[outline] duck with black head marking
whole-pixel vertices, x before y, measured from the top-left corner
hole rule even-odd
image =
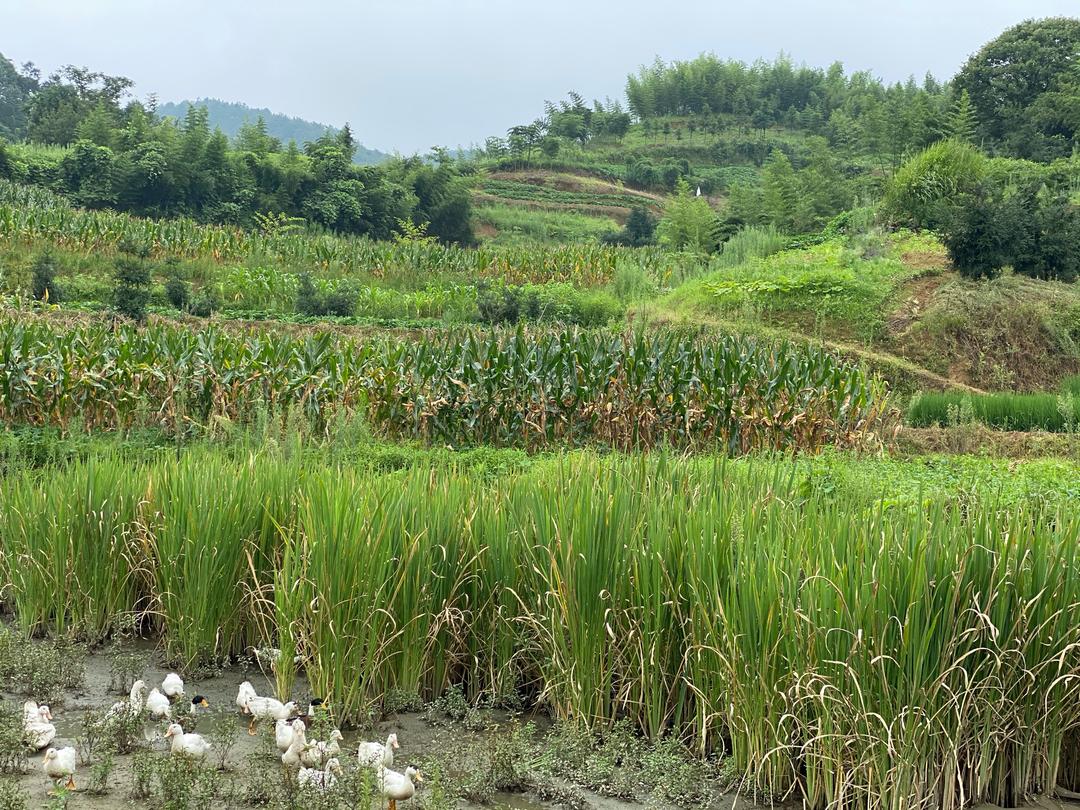
[[[187,705],[187,711],[182,713],[177,713],[177,720],[180,724],[185,732],[189,732],[195,728],[198,720],[200,709],[209,709],[210,705],[206,697],[200,694],[196,694]]]

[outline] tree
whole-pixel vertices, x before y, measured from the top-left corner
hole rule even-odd
[[[280,152],[281,142],[269,135],[265,118],[260,115],[254,123],[245,122],[240,128],[235,139],[237,149],[259,155],[264,156],[272,152]]]
[[[21,74],[7,58],[0,54],[0,137],[14,140],[24,136],[27,124],[26,107],[31,94],[38,84],[33,77]]]
[[[964,276],[970,278],[993,278],[1010,262],[1014,243],[1013,227],[1015,223],[1009,220],[1009,213],[993,200],[985,189],[979,189],[974,193],[965,195],[961,204],[953,210],[943,240],[954,266]]]
[[[719,222],[716,215],[704,197],[697,197],[693,195],[687,182],[680,178],[677,184],[675,197],[666,204],[664,216],[655,230],[660,244],[671,249],[703,254],[712,254],[719,247]]]
[[[628,239],[628,243],[632,246],[643,246],[653,243],[657,224],[655,217],[642,207],[635,207],[629,216],[624,229]]]
[[[976,144],[978,122],[969,92],[965,89],[961,91],[950,111],[946,127],[946,133],[949,138],[963,143]]]
[[[76,204],[90,208],[101,208],[115,204],[116,200],[114,185],[114,153],[109,147],[97,145],[90,141],[78,140],[61,162],[60,171],[69,192]]]
[[[762,172],[763,204],[765,216],[780,229],[790,232],[801,232],[803,219],[800,210],[800,194],[798,181],[794,170],[788,157],[779,150],[774,150]]]
[[[1025,22],[1009,29],[985,46],[967,61],[955,79],[956,89],[968,92],[984,136],[996,142],[1008,142],[1018,155],[1027,156],[1035,145],[1021,134],[1031,129],[1030,111],[1043,94],[1059,91],[1065,83],[1072,83],[1072,73],[1080,56],[1080,19],[1059,17]],[[1047,135],[1036,129],[1030,134]],[[1062,139],[1063,148],[1072,146]]]
[[[631,212],[622,230],[604,235],[602,240],[608,244],[638,247],[654,244],[657,225],[656,218],[646,209],[642,207],[635,207]]]
[[[1022,218],[1017,234],[1022,237],[1013,253],[1013,265],[1015,272],[1034,278],[1075,282],[1080,274],[1080,210],[1063,194],[1055,194],[1042,187],[1036,194],[1028,194],[1018,201],[1017,211]]]

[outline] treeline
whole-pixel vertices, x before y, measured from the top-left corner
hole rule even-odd
[[[642,121],[673,116],[696,118],[705,129],[735,123],[762,130],[779,125],[828,137],[833,146],[853,148],[872,154],[900,155],[909,150],[923,148],[944,135],[968,135],[989,150],[1038,161],[1070,155],[1080,131],[1080,20],[1065,17],[1025,22],[1010,29],[972,56],[952,82],[943,85],[928,74],[920,85],[913,80],[888,86],[865,71],[847,76],[839,62],[825,69],[796,66],[786,57],[747,64],[707,54],[690,61],[666,63],[659,60],[628,77],[626,91],[630,111]]]
[[[441,151],[433,161],[406,158],[378,167],[354,165],[353,158],[357,144],[348,126],[299,147],[294,141],[285,146],[269,134],[263,121],[243,125],[234,141],[210,127],[206,107],[190,107],[182,122],[158,115],[153,105],[130,98],[131,81],[69,66],[43,80],[31,65],[20,71],[0,56],[0,131],[25,142],[0,147],[0,178],[47,187],[88,208],[113,208],[142,216],[161,217],[188,216],[198,221],[252,226],[268,213],[280,219],[298,218],[331,231],[383,239],[418,228],[446,243],[472,244],[471,203],[466,182],[447,153]]]
[[[570,142],[584,144],[600,139],[620,139],[628,132],[633,119],[619,101],[594,101],[590,107],[578,93],[571,91],[566,99],[557,103],[545,102],[545,115],[528,124],[516,125],[509,129],[506,138],[491,137],[486,140],[482,155],[491,158],[511,157],[517,159],[529,159],[539,154],[551,159],[558,155],[563,144]]]
[[[192,106],[205,107],[208,112],[210,127],[219,128],[231,139],[237,138],[245,126],[256,125],[262,119],[267,133],[285,145],[292,140],[300,144],[316,140],[328,132],[336,133],[339,129],[319,123],[277,113],[265,108],[253,108],[241,102],[229,102],[211,98],[201,98],[194,102],[186,100],[178,103],[165,103],[158,105],[156,112],[162,116],[169,116],[178,120],[183,120]],[[362,143],[357,146],[353,161],[361,165],[375,165],[390,159],[389,155],[378,150],[367,148]]]

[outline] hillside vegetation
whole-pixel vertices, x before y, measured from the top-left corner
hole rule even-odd
[[[229,102],[211,98],[201,98],[194,101],[167,102],[158,104],[156,110],[159,115],[171,117],[178,121],[183,121],[191,108],[206,108],[210,128],[219,129],[230,139],[236,139],[245,128],[253,126],[264,130],[267,135],[285,145],[292,141],[300,145],[317,140],[325,134],[335,135],[339,128],[275,112],[265,108],[253,108],[241,102]],[[354,161],[361,165],[376,165],[389,159],[390,155],[358,143],[354,155]]]

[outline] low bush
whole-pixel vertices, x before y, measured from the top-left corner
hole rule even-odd
[[[358,295],[357,290],[348,281],[340,281],[335,284],[327,283],[317,284],[309,273],[301,273],[297,293],[296,306],[297,312],[303,315],[318,317],[325,316],[347,317],[355,314]]]
[[[522,286],[480,283],[477,293],[477,311],[481,322],[492,324],[514,324],[521,320],[539,323],[561,323],[589,327],[604,326],[622,317],[625,309],[615,296],[605,291],[579,289],[569,284],[526,285]]]
[[[116,261],[113,292],[113,306],[118,313],[138,323],[145,322],[150,296],[151,274],[149,268],[143,260],[122,255]]]

